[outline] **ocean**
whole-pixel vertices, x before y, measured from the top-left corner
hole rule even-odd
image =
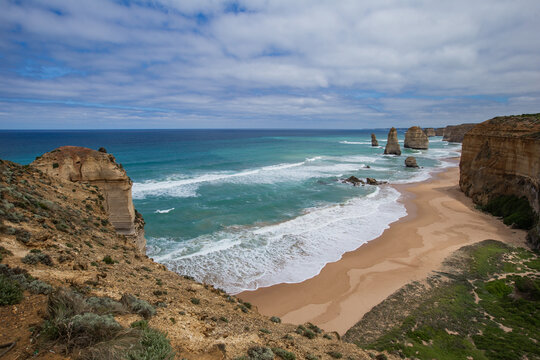
[[[28,165],[37,156],[62,145],[73,145],[94,148],[104,147],[122,164],[133,181],[133,195],[135,206],[146,221],[147,254],[172,270],[234,293],[285,282],[300,282],[318,274],[325,264],[339,260],[342,255],[377,237],[393,222],[406,215],[406,208],[398,201],[400,193],[391,186],[354,186],[340,182],[351,175],[361,178],[372,177],[392,184],[417,182],[427,179],[435,172],[453,165],[446,159],[459,155],[460,144],[450,144],[437,137],[430,138],[430,150],[403,149],[400,157],[382,155],[388,130],[136,130],[80,131],[0,131],[0,158]],[[406,156],[415,156],[421,169],[410,169],[403,165]],[[380,147],[371,147],[370,135],[376,133]],[[402,146],[405,129],[400,129],[398,135]]]

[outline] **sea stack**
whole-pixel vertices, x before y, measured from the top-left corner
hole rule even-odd
[[[405,163],[406,167],[418,168],[419,166],[417,165],[416,158],[411,156],[405,159]]]
[[[409,128],[405,134],[405,138],[404,145],[405,148],[420,149],[428,149],[429,145],[429,141],[428,137],[421,128],[417,126],[414,126]]]
[[[389,130],[387,142],[385,149],[384,154],[401,155],[401,152],[397,136],[397,130],[393,127]]]
[[[132,182],[121,165],[117,163],[113,155],[105,152],[82,147],[70,146],[63,146],[45,154],[34,161],[31,165],[49,175],[68,181],[85,183],[97,186],[102,193],[105,201],[106,210],[109,215],[109,220],[117,232],[130,238],[140,250],[144,251],[146,243],[144,236],[144,220],[136,212],[132,200]]]
[[[373,147],[378,146],[379,146],[378,141],[376,138],[375,134],[373,132],[371,135],[371,144]]]
[[[430,137],[436,136],[436,133],[434,128],[425,128],[424,131],[427,136]]]

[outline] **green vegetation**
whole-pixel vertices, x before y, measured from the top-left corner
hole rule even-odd
[[[129,329],[122,327],[111,315],[128,311],[120,308],[122,304],[111,299],[94,297],[86,298],[80,294],[66,289],[60,289],[49,295],[48,315],[40,330],[39,336],[43,345],[60,345],[64,352],[68,354],[76,351],[81,359],[113,359],[146,360],[153,359],[168,360],[174,358],[174,352],[165,334],[149,327],[147,321],[142,320],[132,323]]]
[[[270,348],[266,347],[258,346],[254,346],[256,347],[251,347],[248,351],[249,359],[252,360],[273,360],[274,358],[274,354],[272,350]]]
[[[110,255],[106,255],[103,259],[102,261],[105,262],[105,263],[111,265],[109,264],[114,264],[115,262]]]
[[[326,353],[333,358],[338,359],[340,359],[344,356],[340,353],[335,351],[331,351]]]
[[[39,252],[31,252],[21,259],[22,262],[29,265],[33,265],[39,263],[41,263],[48,266],[52,266],[53,264],[52,260],[49,255]]]
[[[17,304],[21,301],[23,297],[22,290],[18,282],[4,275],[5,274],[0,274],[0,306],[11,305]]]
[[[531,229],[535,221],[535,215],[527,199],[524,197],[519,198],[512,195],[503,195],[491,199],[485,206],[481,207],[482,210],[490,213],[495,216],[502,217],[504,224],[522,229]]]
[[[465,359],[469,357],[476,359],[503,359],[540,358],[540,332],[540,277],[534,266],[539,258],[536,254],[523,249],[515,249],[496,241],[489,241],[463,248],[445,263],[452,270],[427,279],[437,285],[430,287],[410,286],[404,288],[381,304],[378,310],[383,313],[390,310],[405,314],[403,318],[393,324],[385,324],[385,319],[380,319],[380,323],[371,325],[386,330],[374,339],[367,342],[358,337],[351,339],[351,334],[345,334],[348,341],[352,340],[362,347],[381,351],[386,350],[402,357],[424,359]],[[399,307],[399,299],[408,296],[418,296],[418,303],[407,311]],[[355,326],[360,331],[369,324],[363,322],[365,318]],[[421,297],[413,292],[422,292]]]
[[[281,323],[281,319],[280,318],[276,316],[272,316],[270,319],[270,321],[274,322],[275,323]]]
[[[285,360],[294,360],[296,359],[296,355],[293,353],[286,350],[279,348],[275,347],[273,348],[272,349],[273,353],[279,357]]]

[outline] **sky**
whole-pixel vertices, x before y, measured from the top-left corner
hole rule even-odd
[[[498,115],[540,113],[540,0],[455,0],[451,1],[359,0],[260,0],[238,1],[192,0],[111,1],[107,0],[24,0],[18,1],[0,0],[0,129],[261,128],[320,128],[349,129],[444,125],[483,121]]]

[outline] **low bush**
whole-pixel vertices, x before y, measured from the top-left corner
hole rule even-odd
[[[11,305],[18,304],[22,300],[23,296],[22,290],[18,282],[13,280],[4,274],[0,274],[0,306]]]
[[[30,282],[27,287],[29,291],[35,294],[46,294],[44,295],[50,294],[53,290],[52,286],[40,280],[37,280],[37,279]]]
[[[84,301],[92,311],[99,314],[124,314],[127,312],[125,306],[119,302],[107,297],[89,297]]]
[[[33,265],[39,263],[41,263],[48,266],[52,266],[53,264],[52,260],[49,255],[42,253],[37,253],[33,252],[35,253],[30,253],[21,259],[22,262],[29,265]]]
[[[272,316],[270,319],[270,321],[274,322],[275,323],[281,323],[281,319],[280,318],[276,316]]]
[[[296,360],[296,355],[293,353],[283,349],[279,348],[272,348],[272,350],[274,353],[276,355],[281,358],[285,360]]]
[[[251,347],[248,351],[249,359],[252,360],[273,360],[274,358],[274,354],[272,350],[270,348],[266,347],[258,346],[254,346],[256,347]]]
[[[131,351],[129,351],[126,358],[130,360],[165,360],[174,359],[175,353],[170,343],[165,334],[157,330],[148,327],[141,330],[139,347]]]
[[[128,294],[124,294],[121,299],[120,302],[126,306],[131,312],[136,313],[147,319],[155,315],[156,311],[154,307],[144,300],[136,298],[135,296]]]
[[[524,197],[519,198],[513,195],[502,195],[492,199],[484,206],[481,209],[492,214],[503,218],[503,222],[507,225],[514,226],[514,227],[527,230],[532,228],[535,220],[535,215],[527,199]]]

